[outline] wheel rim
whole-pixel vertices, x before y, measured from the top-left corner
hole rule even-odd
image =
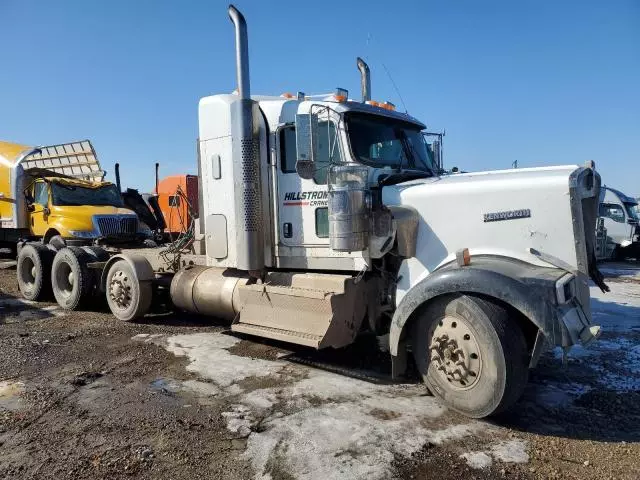
[[[121,310],[126,310],[132,305],[132,280],[125,272],[118,270],[112,276],[108,286],[108,291],[109,297],[114,305]]]
[[[56,270],[56,281],[58,288],[59,292],[66,298],[72,295],[75,282],[75,275],[70,265],[65,262],[61,262]]]
[[[483,363],[478,341],[474,332],[465,319],[453,316],[446,316],[433,326],[429,335],[431,339],[430,352],[431,358],[430,369],[453,388],[461,390],[465,390],[474,386],[480,377]]]
[[[36,275],[36,271],[35,264],[31,258],[25,257],[22,263],[20,273],[21,279],[25,286],[31,288],[35,285]]]

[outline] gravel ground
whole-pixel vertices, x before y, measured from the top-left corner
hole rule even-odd
[[[606,330],[597,345],[573,350],[565,368],[557,351],[546,354],[531,375],[525,395],[512,411],[489,421],[471,421],[445,409],[416,382],[390,383],[388,359],[375,349],[375,339],[366,339],[342,351],[316,352],[283,344],[229,335],[213,320],[180,314],[155,314],[138,323],[126,324],[114,320],[100,304],[81,312],[63,312],[54,303],[29,304],[19,300],[13,269],[0,270],[0,477],[28,479],[162,478],[173,479],[210,478],[241,479],[409,478],[424,479],[557,478],[640,479],[640,267],[613,263],[605,266],[613,292],[605,296],[592,289],[594,318]]]

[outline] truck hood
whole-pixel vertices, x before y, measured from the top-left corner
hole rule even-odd
[[[561,260],[576,270],[580,269],[586,274],[584,242],[585,233],[574,228],[573,216],[579,216],[579,226],[583,225],[581,197],[572,203],[571,193],[579,177],[581,182],[586,181],[580,174],[587,169],[570,165],[564,166],[469,173],[421,179],[383,187],[382,200],[385,205],[411,207],[418,213],[419,223],[415,257],[406,261],[399,275],[406,275],[410,285],[414,285],[430,272],[454,259],[456,250],[469,248],[471,255],[484,254],[507,256],[542,266],[550,264],[529,252],[531,248]],[[598,196],[599,180],[592,175],[589,196]],[[582,245],[579,250],[576,241]]]
[[[52,206],[49,218],[49,224],[60,232],[65,237],[71,236],[70,231],[89,231],[94,230],[93,215],[126,215],[135,216],[135,213],[128,209],[109,206]]]

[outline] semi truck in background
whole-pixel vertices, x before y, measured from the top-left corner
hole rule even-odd
[[[344,348],[365,331],[383,338],[392,359],[392,375],[400,376],[413,361],[430,391],[450,407],[470,417],[485,417],[510,407],[520,397],[531,369],[545,349],[560,346],[567,352],[572,345],[594,341],[601,329],[592,322],[588,279],[607,289],[596,266],[594,236],[601,180],[592,161],[587,164],[439,176],[439,167],[425,141],[425,124],[410,115],[396,111],[392,103],[372,101],[369,69],[359,61],[363,98],[352,100],[345,89],[314,97],[304,95],[254,96],[250,90],[247,26],[243,15],[231,5],[228,13],[235,27],[237,93],[203,97],[199,104],[199,146],[198,150],[199,230],[205,254],[198,255],[174,249],[125,249],[100,261],[79,260],[69,275],[103,293],[114,316],[127,322],[146,314],[156,293],[168,291],[175,308],[229,320],[232,331],[318,348]]]
[[[197,175],[181,174],[183,175],[174,175],[165,177],[157,182],[156,192],[160,209],[166,225],[165,230],[166,234],[170,239],[175,237],[188,231],[198,217],[199,194],[198,189],[199,184]]]
[[[607,251],[610,259],[620,260],[629,257],[640,258],[640,218],[638,214],[638,202],[634,197],[628,196],[620,191],[603,185],[600,194],[600,204],[599,215],[603,220],[603,225],[606,230],[608,246]]]

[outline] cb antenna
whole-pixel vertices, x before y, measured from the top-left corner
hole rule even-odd
[[[395,90],[406,113],[408,113],[408,110],[398,87],[385,63],[381,61],[381,63],[391,82]],[[369,51],[371,51],[371,46],[372,34],[369,32],[367,35],[366,45],[367,45]],[[370,54],[371,58],[374,56]]]
[[[389,70],[385,64],[386,63],[382,63],[382,65],[386,72],[398,96],[399,97],[405,111],[405,113],[408,113],[408,110],[401,94],[399,89],[394,80]]]

